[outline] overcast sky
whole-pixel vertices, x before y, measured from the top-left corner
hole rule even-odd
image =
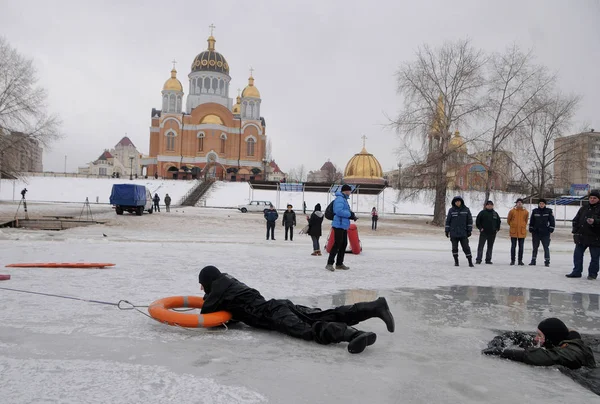
[[[361,135],[367,135],[367,150],[377,157],[386,171],[397,166],[397,136],[386,127],[387,117],[398,113],[402,100],[397,96],[394,75],[401,62],[413,60],[416,47],[424,43],[435,44],[466,37],[485,51],[501,51],[514,42],[535,51],[539,61],[559,73],[561,89],[584,96],[577,118],[577,129],[585,122],[600,131],[600,0],[558,1],[543,0],[535,1],[347,1],[193,1],[55,1],[1,0],[0,33],[24,55],[34,59],[42,85],[48,90],[50,111],[58,113],[63,120],[64,138],[44,154],[44,170],[63,171],[66,154],[68,172],[98,157],[105,148],[112,148],[126,133],[142,153],[148,153],[151,108],[161,109],[161,92],[175,57],[180,81],[187,97],[189,68],[195,56],[206,49],[210,23],[215,24],[216,48],[230,64],[231,90],[245,87],[251,66],[262,97],[261,115],[266,119],[268,137],[272,140],[273,156],[285,172],[303,163],[308,170],[318,169],[328,159],[343,168],[349,159],[362,148]]]

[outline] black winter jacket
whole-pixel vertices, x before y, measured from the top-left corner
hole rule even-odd
[[[449,209],[445,226],[445,232],[448,233],[451,238],[464,238],[469,236],[472,231],[473,222],[471,213],[468,207],[464,206],[464,200],[459,197],[455,197],[452,201],[452,207]],[[456,206],[456,202],[460,200],[461,204],[460,208]]]
[[[555,220],[552,209],[546,207],[542,208],[534,208],[531,214],[529,226],[529,231],[536,234],[540,236],[545,236],[549,234],[554,232],[555,226]]]
[[[294,211],[288,211],[286,210],[283,214],[283,216],[282,225],[287,226],[296,226],[296,215]]]
[[[309,226],[308,235],[316,237],[322,237],[322,225],[324,213],[320,211],[314,211],[311,215],[309,219]]]
[[[267,300],[256,290],[248,286],[224,272],[220,277],[213,281],[210,293],[204,296],[204,303],[200,313],[204,314],[219,311],[226,311],[231,313],[234,320],[241,321],[250,326],[265,329],[278,330],[285,325],[286,318],[278,319],[277,312],[283,307],[287,307],[301,318],[305,317],[299,308],[305,312],[320,311],[319,309],[312,309],[302,306],[297,306],[288,300],[279,300],[273,299]]]
[[[476,218],[476,227],[482,232],[490,234],[494,234],[500,230],[501,225],[501,221],[500,217],[496,211],[492,209],[490,210],[484,209],[479,212]]]
[[[575,243],[590,246],[600,246],[600,203],[593,205],[582,206],[577,213],[572,222],[574,238]],[[592,225],[586,222],[589,217],[594,220]]]

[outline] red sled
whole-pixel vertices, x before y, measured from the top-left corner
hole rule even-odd
[[[5,280],[9,280],[11,279],[11,275],[7,274],[0,274],[0,281]]]
[[[359,238],[356,224],[352,223],[348,230],[348,245],[350,246],[350,250],[346,251],[359,255],[362,251],[362,246]],[[334,228],[331,228],[331,230],[327,240],[326,251],[330,253],[334,243]]]

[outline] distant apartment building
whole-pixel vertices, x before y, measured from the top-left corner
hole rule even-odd
[[[585,132],[570,136],[559,138],[554,141],[554,154],[555,158],[554,169],[554,187],[556,192],[563,193],[568,193],[573,184],[589,184],[590,188],[595,189],[600,189],[600,133],[596,132],[593,129],[588,132]]]
[[[43,171],[42,159],[43,155],[43,150],[37,140],[20,132],[13,132],[8,135],[3,135],[0,151],[2,152],[2,171],[6,173],[41,172]]]

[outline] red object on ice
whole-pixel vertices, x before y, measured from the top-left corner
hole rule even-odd
[[[115,263],[96,263],[74,262],[69,263],[22,263],[12,264],[6,265],[6,267],[29,268],[102,268],[115,266]]]
[[[353,254],[361,254],[362,248],[360,241],[356,224],[352,223],[348,230],[348,243]],[[328,253],[331,252],[334,242],[334,230],[332,227],[327,240],[326,248],[325,248]]]
[[[11,275],[5,274],[0,274],[0,281],[5,280],[9,280],[11,279]]]

